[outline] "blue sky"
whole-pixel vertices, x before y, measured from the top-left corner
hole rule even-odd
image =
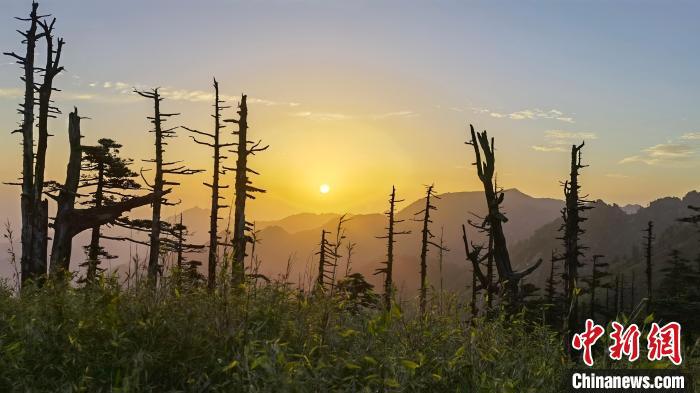
[[[259,181],[271,191],[253,208],[261,218],[271,218],[297,211],[380,211],[393,183],[408,198],[419,198],[423,184],[435,182],[439,191],[477,190],[470,151],[462,145],[469,122],[497,137],[500,182],[533,195],[562,197],[558,181],[567,176],[567,145],[586,138],[584,188],[592,197],[620,203],[644,203],[664,195],[681,195],[697,186],[697,149],[700,145],[700,118],[696,108],[700,100],[699,3],[676,1],[494,1],[485,2],[346,1],[118,1],[48,0],[40,8],[58,17],[57,32],[67,40],[64,57],[67,72],[56,82],[64,91],[55,96],[65,113],[74,105],[93,119],[84,128],[88,143],[106,135],[123,142],[127,154],[139,160],[151,156],[147,126],[148,103],[129,94],[131,87],[162,86],[170,99],[165,104],[182,113],[177,124],[208,128],[211,78],[216,75],[231,102],[244,91],[254,99],[250,110],[255,132],[273,146],[255,162],[263,173]],[[10,180],[19,170],[18,137],[8,133],[20,118],[15,114],[19,69],[6,58],[0,64],[0,125],[9,131],[1,136],[0,177]],[[2,0],[0,49],[19,50],[17,29],[23,25],[8,16],[27,14],[29,1]],[[60,179],[65,168],[65,118],[54,122],[56,136],[50,148],[50,176]],[[171,146],[172,156],[186,156],[206,170],[208,153],[182,138]],[[179,192],[184,207],[199,205],[207,188],[198,186],[202,176]],[[17,199],[15,190],[5,187],[0,193],[9,210]],[[333,192],[320,196],[317,186],[329,182]]]

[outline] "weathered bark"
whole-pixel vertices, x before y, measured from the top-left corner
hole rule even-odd
[[[646,268],[645,272],[646,276],[647,294],[646,313],[650,315],[652,304],[653,299],[652,264],[652,243],[654,239],[653,230],[653,222],[649,221],[647,226],[645,239],[645,250]]]
[[[518,294],[520,280],[531,273],[542,263],[541,259],[530,267],[522,271],[513,271],[502,224],[508,220],[500,211],[500,206],[504,198],[504,194],[496,192],[493,180],[495,169],[495,153],[494,138],[489,139],[486,131],[479,133],[475,132],[474,127],[470,125],[471,131],[471,140],[465,143],[473,146],[476,158],[477,175],[483,184],[488,213],[485,219],[490,229],[493,243],[493,258],[499,277],[499,282],[505,287],[507,300],[513,306],[519,301]],[[479,264],[472,260],[476,274],[484,287],[489,287],[488,277],[481,273]],[[467,251],[468,256],[474,254]]]
[[[23,282],[34,280],[40,283],[47,269],[48,217],[48,202],[43,199],[44,173],[48,134],[48,119],[58,113],[58,109],[51,105],[51,94],[54,90],[53,80],[63,69],[59,64],[63,41],[59,38],[58,47],[54,50],[53,34],[54,19],[48,24],[37,13],[38,3],[32,3],[32,10],[28,19],[21,19],[30,23],[28,30],[19,33],[24,37],[26,51],[23,57],[12,52],[5,54],[14,58],[24,69],[23,81],[25,89],[24,100],[19,111],[23,116],[21,128],[14,132],[21,132],[23,150],[21,207],[22,227],[21,241],[22,245],[22,253],[20,262]],[[42,38],[46,39],[46,66],[43,68],[35,66],[36,41]],[[37,152],[33,152],[34,144],[34,107],[36,102],[39,106]],[[36,83],[34,74],[37,70],[43,72],[43,80],[41,84]],[[40,95],[35,103],[35,91]],[[42,28],[42,32],[37,34],[38,27]]]
[[[211,189],[209,241],[208,266],[208,288],[213,289],[216,285],[216,274],[218,255],[219,238],[218,231],[219,210],[228,207],[220,202],[223,198],[220,194],[220,190],[229,187],[220,185],[220,178],[225,172],[221,164],[221,160],[225,158],[222,154],[221,149],[226,147],[233,146],[233,143],[222,143],[221,138],[222,122],[221,111],[230,107],[221,105],[225,102],[220,99],[218,82],[215,78],[213,84],[215,90],[214,109],[214,127],[211,133],[204,132],[189,128],[183,127],[189,132],[209,138],[210,142],[198,140],[195,135],[190,136],[194,142],[198,144],[207,146],[213,149],[213,159],[212,180],[211,184],[205,183],[203,184]]]
[[[242,283],[245,278],[245,267],[246,245],[252,240],[247,233],[250,229],[250,223],[246,221],[245,211],[247,198],[254,199],[253,193],[261,193],[266,191],[252,186],[247,173],[258,174],[248,167],[248,156],[267,149],[269,146],[260,147],[260,141],[254,142],[248,140],[248,125],[247,120],[248,112],[246,95],[242,95],[238,110],[239,118],[225,121],[238,124],[238,130],[233,134],[238,136],[237,148],[235,152],[237,157],[235,171],[234,229],[233,234],[233,254],[232,279],[234,283]]]
[[[387,310],[391,308],[392,301],[394,292],[393,277],[394,249],[394,244],[396,243],[395,236],[400,235],[409,234],[411,231],[395,231],[395,224],[405,221],[395,219],[396,205],[398,203],[403,202],[403,200],[396,200],[396,190],[394,186],[392,186],[392,191],[389,202],[389,210],[384,213],[388,218],[387,235],[376,237],[379,239],[387,239],[387,260],[383,262],[384,266],[375,270],[375,274],[384,274],[384,304]]]
[[[565,283],[566,307],[568,314],[566,320],[566,332],[567,336],[565,340],[570,354],[573,354],[570,347],[571,337],[574,331],[578,331],[579,316],[578,293],[578,269],[581,265],[579,257],[583,256],[583,246],[579,243],[580,235],[585,232],[581,227],[581,223],[587,219],[581,216],[584,211],[590,208],[580,196],[579,192],[581,187],[578,182],[579,170],[587,166],[581,164],[581,151],[585,144],[583,141],[580,145],[572,145],[571,151],[570,172],[569,180],[564,181],[565,207],[562,211],[563,223],[561,230],[565,231],[562,238],[564,245],[565,274],[566,278]]]
[[[65,182],[57,198],[57,211],[54,226],[54,236],[52,246],[51,263],[50,267],[53,274],[69,271],[72,241],[73,235],[69,229],[70,224],[67,220],[67,216],[69,216],[74,209],[80,177],[80,173],[82,156],[80,122],[80,118],[76,107],[69,115],[68,133],[70,146],[70,153],[67,168]]]

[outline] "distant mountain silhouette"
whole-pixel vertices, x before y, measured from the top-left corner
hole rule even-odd
[[[655,237],[653,257],[654,271],[661,269],[667,262],[670,251],[675,248],[681,251],[685,258],[695,259],[700,251],[700,237],[696,228],[689,224],[679,223],[678,218],[690,215],[687,205],[700,205],[700,193],[692,190],[682,198],[668,197],[651,202],[649,206],[640,208],[634,213],[630,214],[617,205],[609,205],[599,200],[593,203],[594,208],[586,212],[587,221],[582,225],[586,232],[582,237],[583,244],[588,247],[583,260],[585,265],[581,271],[583,275],[590,274],[590,259],[593,254],[603,254],[611,265],[609,269],[614,273],[624,273],[630,281],[633,271],[636,277],[637,298],[641,298],[643,292],[646,288],[644,274],[645,267],[643,231],[646,227],[648,221],[653,221]],[[558,230],[562,223],[560,218],[537,230],[531,237],[512,248],[511,253],[515,260],[532,260],[540,257],[548,261],[553,250],[562,250],[562,244]],[[528,280],[541,287],[548,273],[548,269],[539,269]]]
[[[282,220],[280,226],[270,221],[260,233],[261,243],[256,249],[262,261],[261,270],[266,274],[274,276],[283,271],[290,255],[294,255],[294,265],[292,279],[296,282],[308,283],[315,277],[316,255],[321,229],[332,231],[335,237],[338,216],[324,216],[311,216],[319,222],[327,218],[331,218],[321,225],[295,232],[289,230],[288,219]],[[438,209],[432,216],[432,231],[438,237],[443,226],[445,233],[444,243],[450,251],[444,254],[444,265],[445,287],[455,289],[462,289],[470,276],[470,269],[465,262],[463,242],[461,236],[461,225],[469,219],[479,221],[471,213],[481,216],[486,212],[483,192],[456,192],[443,194],[434,202]],[[379,213],[354,216],[345,224],[347,240],[357,243],[352,258],[352,269],[365,275],[375,284],[379,284],[381,277],[372,275],[374,271],[385,258],[386,248],[385,240],[376,239],[385,234],[386,217]],[[555,199],[531,197],[515,189],[505,190],[505,211],[509,221],[505,226],[505,230],[512,244],[529,236],[538,228],[555,219],[560,213],[563,202]],[[397,219],[405,221],[397,226],[402,230],[411,230],[410,235],[400,237],[396,245],[395,280],[398,286],[410,290],[418,288],[418,263],[420,251],[420,223],[413,221],[414,215],[422,209],[426,200],[420,199],[399,209]],[[430,265],[429,274],[431,281],[436,284],[439,280],[437,273],[437,250],[431,249],[429,256]],[[339,269],[339,276],[345,273],[346,250],[340,249],[342,257]],[[470,230],[470,236],[476,241],[483,238],[474,230]]]
[[[604,254],[612,272],[624,272],[629,280],[635,271],[639,298],[644,290],[643,230],[649,220],[653,220],[655,232],[654,256],[655,270],[662,268],[671,249],[678,248],[686,258],[694,259],[700,251],[700,235],[693,226],[676,222],[678,218],[689,215],[688,205],[700,205],[700,193],[693,191],[682,198],[669,197],[656,200],[646,207],[609,205],[602,201],[594,202],[595,208],[587,212],[588,219],[583,226],[588,232],[581,237],[588,248],[582,275],[589,274],[588,261],[593,254]],[[321,214],[301,213],[278,220],[257,222],[260,242],[255,250],[261,261],[261,272],[274,279],[285,271],[288,259],[292,260],[290,281],[306,286],[316,278],[318,244],[321,230],[331,231],[334,240],[339,214],[331,213]],[[505,190],[505,213],[509,220],[504,226],[514,267],[519,268],[529,265],[539,258],[545,259],[545,264],[528,278],[527,282],[543,287],[552,250],[561,250],[560,232],[562,201],[548,198],[534,198],[514,189]],[[485,203],[482,191],[443,193],[435,203],[438,209],[433,215],[432,231],[437,237],[444,226],[446,252],[444,256],[443,278],[446,289],[462,291],[471,280],[471,268],[465,261],[460,225],[485,213]],[[352,271],[364,274],[374,285],[379,285],[381,278],[372,274],[385,258],[386,247],[385,240],[375,238],[385,233],[386,217],[378,212],[373,214],[351,215],[345,226],[347,240],[357,243],[352,258]],[[424,198],[399,206],[398,219],[405,220],[398,228],[413,231],[410,235],[399,237],[395,250],[395,282],[406,296],[413,296],[418,284],[420,244],[420,223],[413,221],[414,215],[423,208]],[[183,211],[183,220],[192,233],[191,242],[207,244],[209,213],[207,209],[193,208]],[[125,270],[130,257],[138,251],[143,259],[147,251],[144,246],[135,246],[125,242],[104,241],[105,247],[120,258],[103,263],[107,268]],[[75,271],[84,258],[83,246],[89,242],[87,231],[74,239],[71,269]],[[429,255],[429,279],[435,287],[439,282],[437,250],[431,249]],[[6,253],[0,252],[0,277],[11,275]],[[338,277],[345,274],[346,250],[341,247]],[[474,229],[467,227],[470,238],[477,242],[485,240]],[[190,256],[206,263],[205,254]],[[226,229],[225,216],[219,228]],[[4,252],[8,244],[0,244]]]

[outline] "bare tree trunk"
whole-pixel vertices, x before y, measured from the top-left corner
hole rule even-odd
[[[578,269],[580,265],[579,257],[583,255],[583,248],[579,243],[579,236],[585,232],[580,226],[585,219],[581,216],[582,212],[590,208],[580,196],[579,192],[581,187],[578,182],[579,170],[587,166],[581,164],[581,151],[585,143],[578,145],[572,145],[571,153],[570,176],[568,181],[564,182],[565,204],[562,214],[564,223],[562,227],[564,234],[562,238],[564,244],[565,276],[566,274],[565,288],[567,316],[565,329],[566,335],[565,341],[569,354],[574,355],[570,346],[573,332],[578,330],[579,318],[579,309],[577,292],[578,286]]]
[[[69,114],[69,120],[68,133],[70,145],[70,153],[65,182],[57,198],[57,211],[54,226],[54,236],[52,245],[51,264],[51,273],[60,275],[67,274],[69,270],[73,236],[68,219],[74,209],[78,186],[80,179],[80,173],[82,156],[81,143],[80,120],[77,109]]]
[[[493,259],[499,275],[499,282],[505,286],[507,300],[511,307],[511,311],[515,310],[514,306],[519,302],[518,290],[520,280],[532,272],[542,263],[541,258],[532,266],[520,272],[513,271],[502,224],[507,221],[506,217],[499,211],[505,194],[496,192],[493,180],[495,169],[495,153],[494,138],[489,139],[486,131],[477,134],[471,125],[471,140],[466,143],[473,146],[476,158],[477,174],[483,185],[488,213],[486,217],[493,241]],[[472,261],[475,271],[481,282],[483,287],[491,287],[486,276],[480,271],[479,262],[479,248],[472,253],[467,250],[467,255]],[[465,232],[465,245],[468,249]]]
[[[48,117],[54,117],[59,112],[57,108],[51,105],[51,95],[54,90],[53,80],[64,68],[59,66],[63,40],[59,39],[57,48],[54,49],[53,33],[54,19],[49,23],[43,20],[44,16],[37,15],[38,4],[34,2],[28,19],[21,19],[30,22],[29,30],[20,33],[24,38],[26,53],[22,56],[12,53],[4,53],[14,58],[24,69],[23,81],[25,88],[24,103],[19,106],[23,117],[21,128],[15,132],[22,132],[23,157],[21,206],[22,226],[22,253],[21,258],[22,282],[29,280],[36,280],[41,284],[41,278],[47,274],[48,214],[48,203],[43,197],[45,161],[48,136]],[[36,41],[43,37],[46,42],[46,64],[43,68],[35,67]],[[37,152],[33,152],[34,144],[34,107],[36,102],[39,106]],[[43,72],[43,80],[41,84],[35,82],[34,73],[37,71]],[[37,27],[42,27],[42,33],[37,34]],[[39,96],[35,103],[35,92],[38,92]]]
[[[193,134],[191,137],[195,143],[207,146],[213,149],[213,159],[212,180],[212,184],[204,183],[211,191],[209,241],[208,266],[208,288],[213,289],[216,285],[216,272],[217,268],[219,239],[218,230],[219,210],[228,206],[222,205],[220,201],[224,199],[220,194],[220,190],[229,187],[220,185],[220,176],[226,173],[221,164],[221,159],[226,158],[222,154],[221,149],[226,147],[233,146],[233,143],[222,143],[221,138],[222,122],[221,111],[230,107],[221,105],[225,102],[220,99],[218,82],[215,78],[213,84],[215,90],[214,111],[214,128],[212,133],[208,133],[184,127],[187,130],[195,134],[209,138],[210,142],[200,141]]]
[[[254,174],[258,174],[248,167],[248,155],[261,151],[266,150],[269,146],[260,147],[260,141],[254,143],[248,140],[248,125],[247,120],[248,112],[246,95],[242,95],[238,110],[239,118],[235,120],[227,120],[225,121],[238,123],[238,131],[233,134],[238,136],[236,155],[237,153],[237,158],[235,170],[236,175],[235,180],[234,222],[233,245],[233,254],[232,279],[234,283],[242,283],[245,278],[245,266],[246,246],[251,238],[245,233],[251,229],[246,219],[245,211],[246,207],[246,202],[248,198],[254,199],[252,193],[259,192],[264,192],[264,190],[252,186],[248,176],[249,172]],[[251,147],[247,146],[252,143]]]
[[[387,260],[383,263],[385,267],[379,268],[375,271],[375,274],[384,274],[384,305],[387,310],[391,309],[391,305],[394,293],[393,276],[394,250],[394,244],[396,243],[395,236],[411,233],[408,231],[396,231],[394,226],[398,223],[403,222],[403,220],[396,220],[395,216],[397,203],[403,202],[403,200],[396,200],[396,190],[394,186],[392,186],[392,192],[390,195],[389,206],[389,210],[384,213],[388,218],[387,235],[376,237],[379,239],[387,239]]]
[[[426,188],[426,199],[425,208],[416,214],[423,214],[422,222],[423,226],[421,234],[422,235],[420,261],[420,293],[419,298],[421,315],[424,315],[426,310],[427,296],[427,256],[429,243],[438,246],[429,240],[434,237],[429,228],[430,218],[430,211],[437,208],[431,204],[431,197],[437,197],[433,190],[435,186],[431,185]]]
[[[90,244],[88,250],[88,262],[86,280],[88,283],[92,283],[96,279],[99,261],[101,226],[97,225],[92,228]],[[94,195],[95,207],[101,207],[103,202],[104,174],[105,167],[103,161],[99,161],[97,169],[97,183],[95,193]]]

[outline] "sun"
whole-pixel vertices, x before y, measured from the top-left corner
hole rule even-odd
[[[330,192],[330,186],[327,184],[321,184],[319,190],[321,194],[326,194]]]

